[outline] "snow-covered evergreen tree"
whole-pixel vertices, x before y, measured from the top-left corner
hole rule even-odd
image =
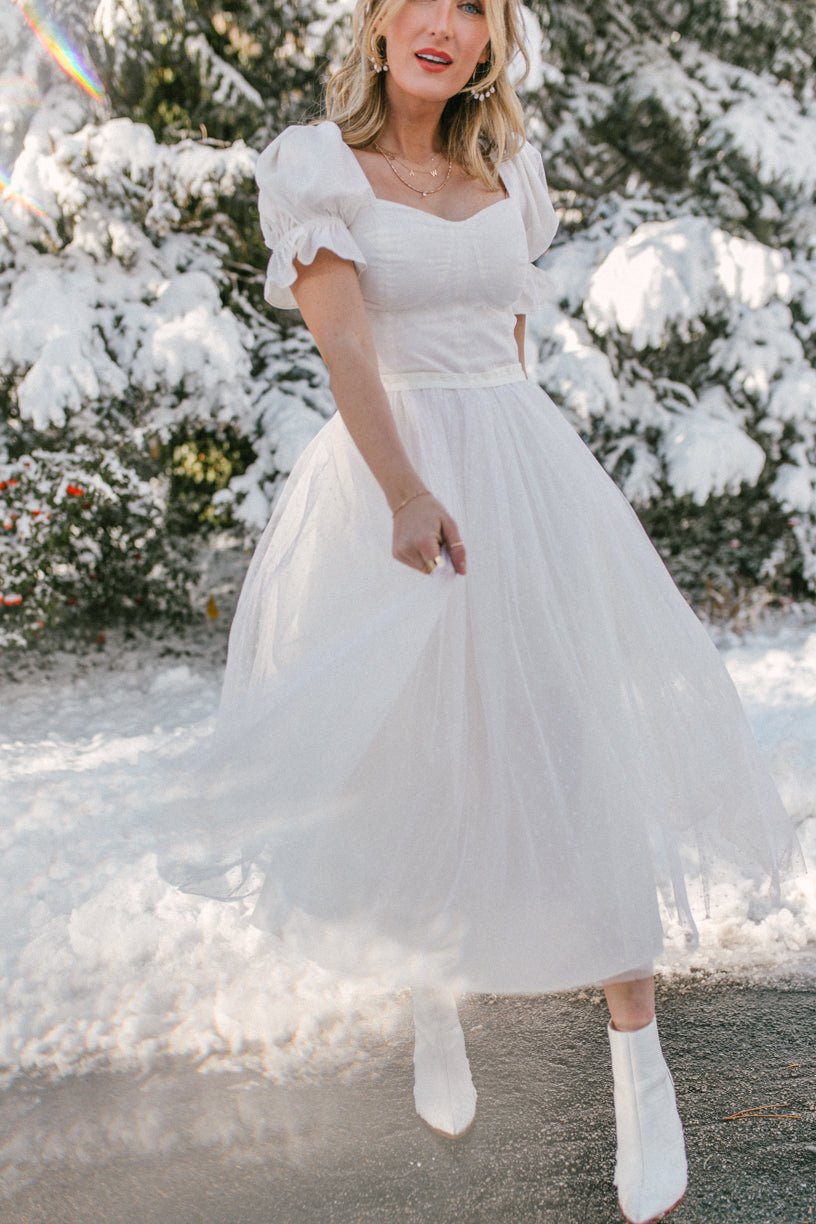
[[[55,640],[60,627],[183,613],[195,544],[213,522],[233,521],[255,535],[298,453],[333,409],[322,367],[297,317],[270,312],[261,295],[266,254],[258,226],[252,174],[256,152],[287,123],[314,114],[326,65],[342,55],[350,0],[292,0],[219,6],[173,0],[64,0],[54,11],[68,42],[86,54],[105,87],[95,99],[55,65],[14,3],[0,8],[0,232],[0,644]],[[770,599],[816,595],[816,306],[814,216],[816,111],[811,70],[816,43],[812,6],[795,0],[622,0],[548,6],[529,0],[545,36],[525,93],[532,137],[542,148],[563,228],[546,261],[552,289],[548,306],[528,322],[534,369],[638,510],[678,582],[702,611],[729,613]]]
[[[544,6],[531,1],[547,30],[547,84],[535,100],[532,130],[544,149],[551,184],[562,206],[562,238],[545,264],[551,273],[551,305],[534,320],[539,379],[561,404],[636,507],[680,585],[702,610],[730,613],[776,596],[811,597],[816,591],[816,350],[814,233],[816,177],[816,113],[812,68],[816,44],[816,9],[800,0],[660,0]]]
[[[4,69],[0,84],[0,168],[9,170],[0,223],[0,540],[0,645],[57,640],[57,630],[184,612],[191,569],[190,529],[201,531],[238,499],[244,522],[255,531],[267,516],[275,485],[330,410],[324,375],[302,328],[289,337],[261,305],[263,250],[255,212],[254,151],[236,131],[242,122],[261,145],[311,80],[296,42],[284,93],[271,109],[228,57],[232,25],[219,23],[216,9],[105,3],[94,14],[89,45],[95,65],[106,64],[109,86],[99,102],[54,66],[15,7],[0,9]],[[67,46],[82,25],[69,7],[61,15]],[[232,58],[261,56],[244,29]],[[188,127],[203,114],[224,136],[213,137]],[[276,29],[268,7],[252,6],[252,22]],[[83,488],[86,514],[65,491]],[[273,71],[268,54],[257,76],[268,81]],[[133,109],[140,119],[115,114],[115,102]],[[114,531],[109,520],[114,506],[122,525]],[[295,18],[283,5],[279,23]],[[214,497],[229,484],[219,508]]]

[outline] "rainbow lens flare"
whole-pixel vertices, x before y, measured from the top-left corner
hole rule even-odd
[[[17,5],[28,24],[41,44],[60,69],[96,100],[100,100],[105,94],[101,81],[93,68],[83,57],[78,47],[72,44],[65,33],[49,13],[41,0],[16,0]]]
[[[105,96],[103,86],[93,67],[84,59],[78,47],[73,45],[41,0],[14,0],[18,8],[40,43],[58,67],[97,102]],[[0,81],[0,93],[11,94],[16,104],[35,105],[41,93],[36,80],[19,75],[7,77]],[[34,198],[11,188],[11,173],[0,165],[0,205],[16,203],[38,217],[47,217],[46,211]]]
[[[32,213],[41,217],[47,217],[46,211],[37,204],[33,198],[15,190],[11,186],[11,174],[0,164],[0,205],[12,203],[18,203]]]

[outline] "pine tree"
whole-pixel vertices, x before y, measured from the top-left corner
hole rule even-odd
[[[285,124],[315,115],[325,74],[346,47],[349,0],[278,0],[221,7],[175,0],[105,0],[89,12],[78,0],[63,0],[56,19],[103,79],[103,95],[95,100],[55,66],[15,5],[0,8],[0,182],[10,184],[0,201],[0,644],[54,643],[65,629],[97,632],[111,622],[187,616],[197,554],[213,525],[231,524],[254,539],[300,451],[334,409],[322,365],[298,317],[270,310],[261,297],[266,257],[258,223],[253,169],[256,154]],[[530,0],[546,37],[523,96],[561,218],[561,232],[543,262],[552,284],[549,302],[528,324],[535,372],[637,509],[678,583],[701,612],[732,617],[768,602],[816,595],[816,290],[813,249],[816,116],[812,75],[816,20],[805,0],[622,0],[549,6]]]
[[[15,8],[1,10],[4,65],[0,94],[6,106],[0,165],[12,169],[0,216],[0,493],[2,533],[0,645],[54,644],[65,629],[96,633],[104,624],[188,615],[195,537],[230,514],[256,533],[296,455],[331,410],[324,374],[305,332],[273,319],[261,300],[265,252],[257,222],[253,147],[238,133],[245,130],[256,147],[307,102],[315,55],[303,52],[303,37],[284,38],[285,56],[259,41],[298,27],[297,8],[248,5],[233,13],[172,2],[165,4],[101,4],[84,41],[87,59],[102,73],[106,94],[97,102],[56,68]],[[68,5],[58,14],[68,42],[82,45],[80,12]]]
[[[816,11],[806,2],[639,0],[635,3],[533,6],[548,28],[548,81],[533,105],[532,128],[543,149],[551,186],[562,207],[562,236],[545,265],[551,272],[551,304],[534,322],[540,377],[635,506],[677,581],[701,612],[734,615],[773,600],[811,597],[816,591],[816,398],[813,243],[816,128],[812,67],[816,43]]]

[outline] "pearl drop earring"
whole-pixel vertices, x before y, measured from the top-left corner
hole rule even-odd
[[[496,93],[496,86],[494,83],[490,88],[482,92],[478,92],[474,91],[473,96],[477,101],[481,102],[492,95]]]
[[[370,63],[374,71],[378,73],[388,71],[388,64],[386,60],[381,64],[373,58],[370,58]]]

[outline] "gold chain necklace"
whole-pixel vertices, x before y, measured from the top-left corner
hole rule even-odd
[[[402,167],[407,172],[410,177],[414,177],[416,173],[428,174],[434,177],[438,177],[438,171],[435,167],[435,163],[439,160],[440,154],[434,154],[430,160],[433,168],[427,169],[416,164],[412,167],[406,164],[404,160],[399,158],[396,154],[384,149],[376,142],[374,142],[374,147],[392,162]]]
[[[393,163],[394,159],[388,156],[385,152],[378,144],[374,143],[374,147],[385,159],[400,182],[414,192],[423,197],[439,192],[446,186],[452,173],[453,160],[449,158],[447,173],[442,183],[437,187],[430,189],[423,189],[414,187],[411,183],[407,182],[400,174]]]

